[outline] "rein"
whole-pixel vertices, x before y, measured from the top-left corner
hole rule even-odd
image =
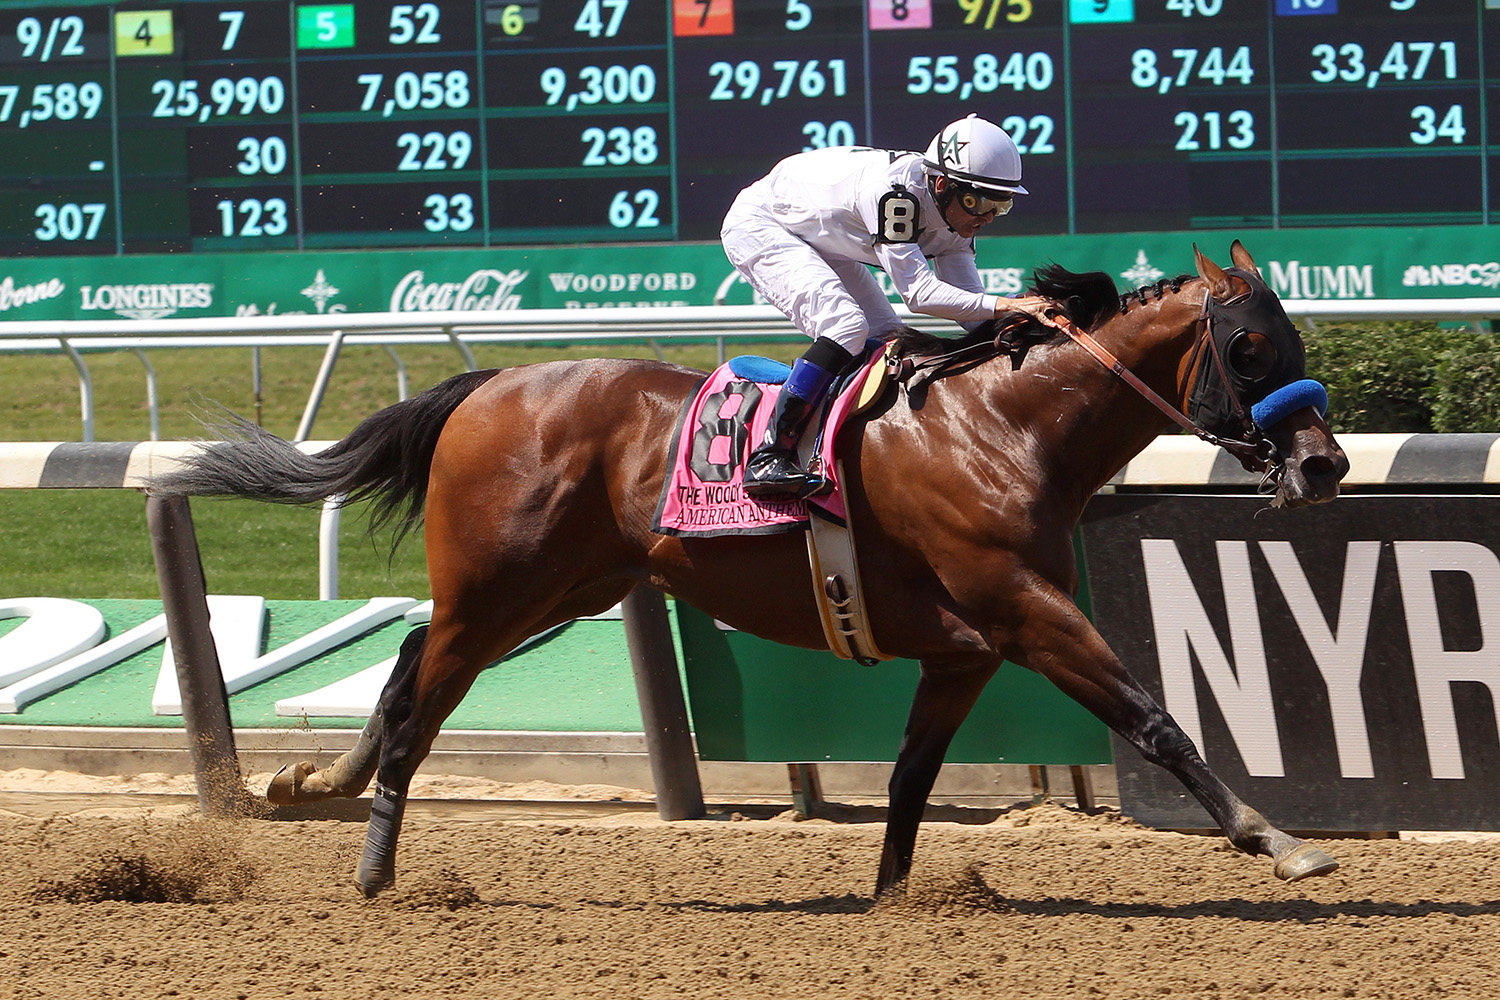
[[[979,363],[998,356],[1006,350],[998,338],[994,341],[982,341],[951,351],[916,360],[902,358],[893,373],[897,380],[905,384],[909,392],[916,390],[924,383],[951,373],[965,363]]]
[[[1224,363],[1211,335],[1213,297],[1206,294],[1198,322],[1202,327],[1195,343],[1195,351],[1205,342],[1237,413],[1249,429],[1245,439],[1223,437],[1199,425],[1180,409],[1170,403],[1133,373],[1111,352],[1090,335],[1076,326],[1060,309],[1042,322],[1061,331],[1081,346],[1106,369],[1124,382],[1180,427],[1209,444],[1221,448],[1234,457],[1249,471],[1264,468],[1260,491],[1269,493],[1277,487],[1284,472],[1284,463],[1277,447],[1248,415],[1224,368]],[[1015,332],[1007,329],[991,342],[981,342],[917,361],[903,360],[892,374],[912,392],[924,383],[952,373],[964,364],[977,364],[1015,349],[1016,345],[1006,340]]]
[[[1277,483],[1284,468],[1275,445],[1249,420],[1250,438],[1243,440],[1219,436],[1198,425],[1179,409],[1171,404],[1147,385],[1096,339],[1073,324],[1066,316],[1060,314],[1049,318],[1049,322],[1069,336],[1114,375],[1122,380],[1165,415],[1184,429],[1210,444],[1221,448],[1248,466],[1250,462],[1266,466],[1264,485]],[[1204,312],[1199,321],[1204,326],[1198,341],[1206,339],[1222,377],[1223,373],[1222,362],[1209,334],[1210,319],[1206,299]],[[1243,414],[1243,406],[1231,387],[1231,394],[1236,408]]]

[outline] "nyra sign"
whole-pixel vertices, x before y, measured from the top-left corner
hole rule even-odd
[[[1210,765],[1243,798],[1283,828],[1331,830],[1500,829],[1500,497],[1343,497],[1326,506],[1294,511],[1271,510],[1262,498],[1115,495],[1096,498],[1085,520],[1085,543],[1096,623],[1116,653],[1192,737]],[[1205,827],[1208,817],[1175,779],[1117,740],[1115,758],[1125,811],[1152,826]]]

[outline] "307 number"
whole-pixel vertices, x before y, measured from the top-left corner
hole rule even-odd
[[[45,242],[62,241],[69,242],[94,240],[97,236],[106,213],[106,206],[102,203],[66,203],[61,205],[44,204],[37,207],[33,215],[41,222],[34,232],[35,238]]]

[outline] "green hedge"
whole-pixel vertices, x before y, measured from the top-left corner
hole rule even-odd
[[[1493,334],[1470,329],[1444,329],[1433,323],[1392,322],[1373,324],[1320,324],[1304,332],[1308,374],[1326,384],[1330,396],[1328,420],[1335,433],[1414,432],[1500,432],[1500,342]]]

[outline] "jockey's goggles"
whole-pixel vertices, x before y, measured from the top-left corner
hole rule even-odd
[[[1012,194],[986,193],[966,185],[955,185],[955,200],[964,212],[974,217],[1003,216],[1010,211],[1014,203]]]

